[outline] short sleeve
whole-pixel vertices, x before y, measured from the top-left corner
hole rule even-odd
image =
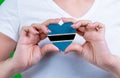
[[[16,41],[18,40],[19,26],[19,22],[18,9],[17,0],[5,0],[4,2],[0,7],[0,32],[4,34],[12,39]]]

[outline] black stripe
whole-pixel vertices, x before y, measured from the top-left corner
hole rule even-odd
[[[75,34],[65,34],[63,35],[56,35],[48,36],[51,41],[55,41],[68,40],[73,40],[75,36]]]

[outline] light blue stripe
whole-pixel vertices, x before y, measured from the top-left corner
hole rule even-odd
[[[65,51],[65,50],[72,42],[73,41],[69,41],[67,42],[54,42],[53,44],[60,49],[60,50]]]

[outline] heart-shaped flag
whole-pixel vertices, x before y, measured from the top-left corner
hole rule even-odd
[[[74,23],[68,22],[66,23],[61,24],[63,25],[55,24],[50,24],[48,27],[48,29],[51,31],[48,35],[48,39],[49,37],[50,41],[53,41],[51,42],[61,50],[64,51],[72,42],[75,36],[76,32],[77,31],[70,26]]]

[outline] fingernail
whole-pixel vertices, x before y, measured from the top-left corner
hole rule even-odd
[[[71,27],[74,27],[74,24],[72,24]]]
[[[72,24],[71,26],[72,28],[76,28],[75,24]]]
[[[48,33],[51,33],[51,30],[48,29]]]

